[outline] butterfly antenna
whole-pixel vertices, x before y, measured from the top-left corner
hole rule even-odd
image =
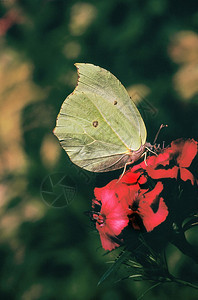
[[[154,146],[156,142],[160,132],[162,128],[167,127],[169,126],[167,125],[161,124],[161,125],[157,133],[153,142]]]

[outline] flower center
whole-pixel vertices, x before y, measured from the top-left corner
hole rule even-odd
[[[94,218],[99,225],[100,227],[101,225],[101,227],[105,225],[106,216],[102,214],[98,214],[94,216]]]

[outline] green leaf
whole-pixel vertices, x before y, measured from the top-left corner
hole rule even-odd
[[[184,232],[188,230],[193,227],[198,225],[198,216],[197,215],[193,217],[183,225],[183,230]]]
[[[130,252],[126,251],[123,251],[112,265],[103,275],[99,281],[98,284],[99,285],[105,280],[106,280],[107,276],[108,278],[110,274],[119,268],[121,264],[125,262],[130,256],[131,255]]]

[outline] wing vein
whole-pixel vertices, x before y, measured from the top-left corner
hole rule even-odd
[[[91,124],[91,122],[83,118],[76,116],[71,115],[64,113],[60,113],[60,115],[72,117],[75,119],[77,119],[85,121],[90,124]]]

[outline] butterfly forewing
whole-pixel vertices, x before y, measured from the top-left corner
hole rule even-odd
[[[128,159],[130,150],[137,150],[145,143],[146,135],[146,131],[144,123],[137,109],[124,88],[118,80],[109,72],[99,67],[89,64],[77,64],[79,76],[77,86],[73,93],[66,98],[61,108],[54,133],[59,139],[62,146],[75,164],[90,171],[100,172],[114,170],[124,166]]]
[[[108,71],[100,67],[91,64],[85,63],[79,63],[75,64],[78,70],[78,76],[79,74],[78,83],[76,89],[77,91],[90,92],[100,95],[107,100],[106,101],[111,103],[115,105],[117,109],[122,112],[126,119],[128,119],[128,128],[132,124],[135,129],[138,133],[141,138],[142,145],[146,142],[146,130],[144,122],[138,110],[128,94],[126,90],[119,80],[112,74]],[[132,141],[131,146],[133,150],[135,146],[134,145],[135,141]]]

